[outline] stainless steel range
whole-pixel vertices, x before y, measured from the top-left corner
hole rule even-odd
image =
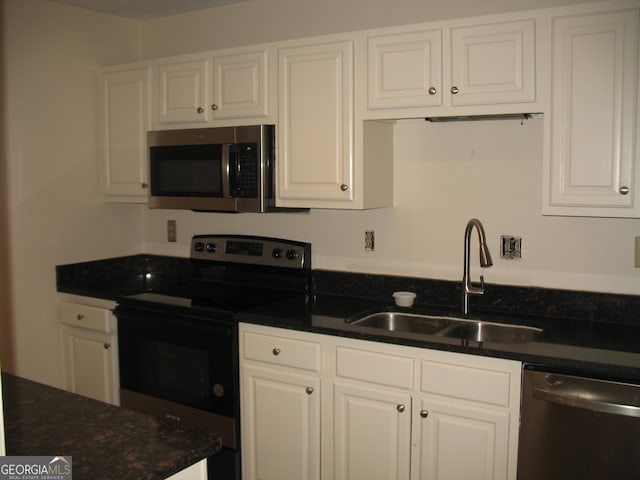
[[[308,304],[311,292],[311,244],[291,240],[237,235],[197,235],[192,238],[190,259],[191,273],[188,278],[178,279],[167,287],[119,299],[117,308],[121,396],[121,406],[154,415],[167,417],[194,427],[220,434],[229,458],[227,465],[213,467],[219,478],[240,478],[238,356],[237,313],[285,299]]]

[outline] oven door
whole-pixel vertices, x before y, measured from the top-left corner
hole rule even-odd
[[[146,413],[178,420],[190,426],[211,431],[222,436],[223,445],[228,448],[237,448],[238,399],[237,394],[237,334],[233,322],[219,322],[200,318],[127,307],[118,307],[115,312],[118,319],[118,329],[121,406]]]

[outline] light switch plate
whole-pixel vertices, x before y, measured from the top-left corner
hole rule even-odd
[[[640,268],[640,237],[635,237],[635,266],[636,268]]]

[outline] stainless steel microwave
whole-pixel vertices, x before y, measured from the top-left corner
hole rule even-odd
[[[156,131],[148,131],[149,191],[148,208],[175,209],[220,212],[262,212],[275,211],[275,125],[257,125],[255,126],[222,127]]]

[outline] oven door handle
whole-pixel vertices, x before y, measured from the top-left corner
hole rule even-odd
[[[585,409],[598,412],[640,418],[640,407],[621,403],[616,403],[608,401],[595,400],[589,397],[588,392],[575,391],[570,393],[555,391],[533,387],[532,392],[534,397],[549,402],[565,406]]]

